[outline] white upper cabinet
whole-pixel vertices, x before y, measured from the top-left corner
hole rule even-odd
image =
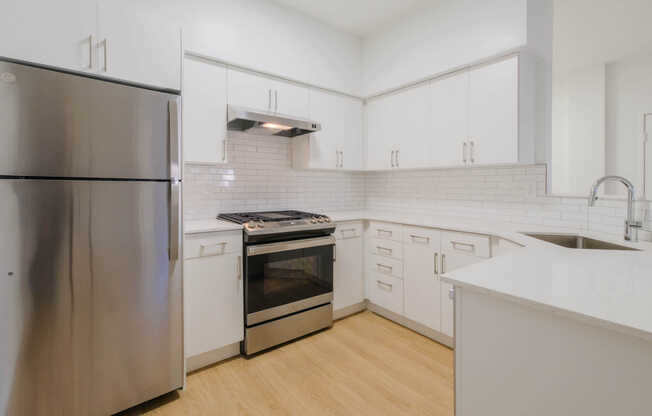
[[[4,1],[0,13],[0,56],[33,62],[78,71],[92,71],[91,64],[92,51],[94,47],[97,22],[97,9],[93,1],[79,0],[46,1],[38,0]]]
[[[226,162],[226,140],[227,136],[226,125],[227,104],[226,81],[226,70],[223,66],[192,58],[184,58],[184,73],[182,90],[183,128],[183,157],[186,162],[220,163]]]
[[[469,72],[469,157],[473,164],[500,164],[517,163],[519,158],[518,147],[518,58],[514,57],[509,59],[473,70]]]
[[[463,149],[468,136],[468,73],[453,76],[436,81],[431,84],[431,95],[432,99],[430,121],[431,131],[428,135],[429,139],[429,156],[432,166],[458,166],[464,163]]]
[[[392,113],[391,103],[383,98],[379,98],[367,102],[364,109],[365,113],[366,141],[366,170],[374,170],[389,169],[395,167],[394,156],[395,152],[389,131],[389,125],[393,122],[390,118]]]
[[[430,90],[427,85],[418,85],[387,97],[390,112],[385,134],[389,137],[394,152],[394,168],[417,168],[429,165],[427,150],[430,140],[430,132],[431,102]]]
[[[110,0],[99,1],[97,48],[97,70],[99,74],[122,80],[176,90],[180,90],[181,76],[181,34],[179,26],[170,22],[150,9],[131,2]]]
[[[281,114],[290,115],[304,119],[308,119],[310,115],[310,89],[287,82],[279,81],[274,81],[274,112]]]
[[[266,111],[274,111],[274,83],[271,79],[259,76],[252,73],[229,69],[228,72],[228,105],[239,106]]]
[[[293,139],[294,151],[294,166],[300,168],[333,169],[339,169],[358,170],[362,168],[362,104],[361,100],[319,90],[311,90],[310,95],[310,119],[321,124],[321,130],[315,133]]]
[[[228,103],[231,105],[244,107],[302,118],[309,119],[310,107],[310,89],[287,82],[280,81],[251,73],[232,69],[228,69]]]

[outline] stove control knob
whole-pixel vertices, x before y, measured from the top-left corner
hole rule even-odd
[[[262,228],[261,229],[265,227],[264,221],[263,223],[262,221],[258,223],[258,228]]]
[[[318,218],[319,223],[324,223],[325,221],[324,217],[319,217],[319,220]]]
[[[318,222],[318,218],[314,217],[313,216],[310,220],[310,221],[312,224],[316,224]]]
[[[251,221],[249,223],[248,221],[245,225],[246,228],[252,230],[256,228],[257,226],[257,224],[255,222]]]
[[[331,221],[332,220],[328,217],[323,217],[326,223],[330,223]]]

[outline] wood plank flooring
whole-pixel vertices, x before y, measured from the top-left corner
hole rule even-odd
[[[450,349],[370,312],[366,311],[339,321],[330,329],[285,345],[250,359],[237,357],[188,375],[186,390],[159,398],[123,413],[128,416],[145,415],[159,416],[176,415],[430,415],[453,415],[453,353]]]

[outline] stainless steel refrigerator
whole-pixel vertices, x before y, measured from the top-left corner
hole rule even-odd
[[[179,96],[173,92],[142,88],[0,59],[0,415],[109,415],[183,386],[184,377],[180,216],[179,123]]]

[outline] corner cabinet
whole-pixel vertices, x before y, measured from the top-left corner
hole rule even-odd
[[[310,93],[310,119],[320,122],[322,129],[312,134],[293,138],[293,164],[295,168],[362,170],[362,100],[334,93],[313,89]]]
[[[196,58],[186,57],[184,63],[182,97],[183,121],[183,158],[185,162],[214,164],[227,162],[226,146],[227,142],[227,70],[223,66]]]
[[[197,359],[229,346],[237,352],[237,344],[244,338],[243,295],[242,231],[225,231],[220,232],[186,235],[184,249],[184,292],[185,354],[188,361],[187,366],[190,371],[225,358],[222,354],[213,359],[209,358]]]

